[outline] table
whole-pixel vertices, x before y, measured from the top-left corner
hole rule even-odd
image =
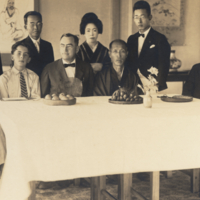
[[[200,101],[195,98],[193,102],[187,103],[166,103],[155,97],[153,99],[153,106],[150,110],[141,105],[116,105],[108,103],[108,97],[81,97],[77,99],[77,104],[73,106],[66,106],[58,107],[48,106],[39,101],[9,102],[0,102],[0,122],[6,136],[7,148],[7,157],[1,181],[0,192],[0,200],[23,200],[27,199],[31,191],[29,185],[30,181],[38,180],[49,181],[71,179],[82,177],[94,177],[93,180],[99,187],[103,181],[103,175],[116,174],[124,174],[121,177],[123,195],[129,194],[130,190],[125,186],[130,185],[131,173],[151,171],[152,189],[152,199],[159,199],[159,171],[198,168],[200,167],[200,156],[199,133],[200,125],[199,121],[200,113]],[[100,195],[99,199],[103,199]]]

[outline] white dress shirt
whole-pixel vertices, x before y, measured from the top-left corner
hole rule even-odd
[[[20,77],[20,74],[18,70],[13,66],[10,70],[4,72],[0,77],[0,94],[1,98],[14,98],[21,97]],[[30,98],[40,98],[40,84],[38,75],[36,74],[32,71],[26,68],[21,72],[23,73],[26,84],[28,96]]]
[[[65,69],[66,73],[68,77],[73,77],[74,79],[75,75],[75,71],[76,67],[68,67],[66,68]],[[64,65],[65,64],[71,64],[75,63],[76,65],[76,59],[74,59],[71,63],[67,63],[66,61],[62,59]]]
[[[144,37],[140,36],[139,38],[138,36],[138,58],[139,56],[141,51],[145,40],[151,28],[151,26],[149,29],[142,33],[143,35],[144,33]],[[140,31],[139,33],[141,34]]]
[[[36,40],[34,39],[30,36],[29,36],[34,44],[39,54],[40,50],[40,38],[39,38]]]

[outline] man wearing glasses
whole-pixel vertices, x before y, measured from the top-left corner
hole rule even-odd
[[[127,46],[126,42],[122,41],[124,40],[117,39],[117,40],[112,41],[109,46],[109,55],[111,59],[111,63],[107,66],[105,66],[104,70],[103,70],[97,74],[95,81],[94,88],[94,95],[99,96],[109,96],[113,94],[119,87],[123,87],[129,89],[134,89],[137,84],[138,80],[138,79],[134,73],[124,64],[128,55]]]
[[[158,84],[158,89],[159,91],[163,90],[167,88],[166,81],[169,70],[170,60],[170,46],[165,36],[162,34],[156,31],[150,26],[150,22],[152,18],[150,6],[148,2],[144,1],[139,1],[134,4],[133,13],[134,21],[139,31],[133,35],[130,36],[127,41],[129,54],[128,60],[132,70],[139,75],[141,81],[144,87],[144,85],[148,84],[148,77],[149,73],[147,70],[153,67],[157,68],[159,73],[157,78]]]
[[[28,37],[23,40],[25,44],[29,45],[32,57],[32,58],[27,67],[28,68],[33,71],[40,77],[44,67],[49,63],[53,62],[54,61],[54,57],[53,50],[51,43],[41,39],[40,36],[42,29],[43,24],[42,21],[42,16],[39,12],[33,11],[29,11],[31,12],[27,12],[24,16],[24,26],[28,33]]]

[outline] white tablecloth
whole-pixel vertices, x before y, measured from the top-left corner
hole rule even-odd
[[[27,183],[32,180],[40,180],[47,181],[71,179],[81,177],[88,177],[109,174],[128,173],[146,171],[157,171],[177,169],[200,168],[200,146],[199,144],[200,136],[199,132],[200,128],[200,100],[195,99],[189,103],[166,103],[157,98],[153,98],[153,106],[150,110],[142,105],[116,105],[108,103],[108,97],[83,97],[77,99],[77,104],[72,106],[51,106],[45,105],[40,101],[0,102],[0,123],[6,136],[7,148],[7,156],[0,189],[0,200],[22,200],[26,199],[30,191]]]

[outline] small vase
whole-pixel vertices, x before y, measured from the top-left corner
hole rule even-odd
[[[149,108],[153,107],[152,106],[152,98],[149,91],[147,91],[145,96],[143,98],[143,103],[144,107]]]
[[[182,63],[181,60],[177,59],[175,55],[175,50],[171,50],[170,57],[170,71],[177,71],[177,69],[181,67]]]

